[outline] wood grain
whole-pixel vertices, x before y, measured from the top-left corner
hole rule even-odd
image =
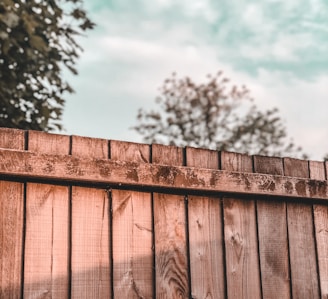
[[[186,218],[184,197],[176,195],[153,193],[154,207],[155,250],[156,288],[156,298],[162,299],[167,298],[189,298],[188,271],[187,251],[186,242]],[[152,163],[164,163],[170,165],[183,165],[183,153],[181,148],[170,146],[152,145]]]
[[[312,299],[319,298],[319,288],[318,281],[317,260],[315,246],[312,207],[311,205],[300,203],[287,203],[288,232],[289,242],[292,289],[293,298],[314,298]],[[284,158],[284,167],[285,175],[297,177],[309,177],[308,161],[299,160],[288,158]]]
[[[222,226],[222,206],[219,198],[204,197],[198,196],[188,196],[188,209],[190,264],[191,282],[191,290],[192,298],[224,298],[225,293],[223,245]],[[186,162],[187,166],[218,169],[219,164],[217,151],[212,151],[187,147],[186,152]]]
[[[0,298],[20,298],[22,290],[22,276],[23,254],[23,234],[24,212],[24,184],[15,182],[5,181],[0,181],[0,267]],[[0,128],[0,147],[10,149],[23,150],[25,142],[24,137],[24,131],[10,129]]]
[[[261,289],[259,265],[258,261],[259,257],[257,236],[255,204],[254,200],[249,200],[234,198],[224,198],[223,204],[224,210],[224,231],[225,241],[226,263],[227,289],[227,294],[228,298],[261,298]],[[221,166],[223,170],[252,172],[252,158],[249,156],[226,152],[221,152]]]
[[[321,181],[303,178],[255,173],[235,172],[198,168],[166,165],[109,160],[98,158],[91,158],[90,154],[82,158],[75,156],[40,154],[32,152],[0,149],[0,175],[11,177],[28,179],[35,179],[60,183],[82,183],[95,184],[103,186],[122,186],[132,188],[154,188],[164,191],[169,188],[173,191],[196,192],[202,193],[209,192],[214,194],[223,193],[257,195],[288,197],[297,201],[297,198],[304,198],[311,202],[314,199],[328,200],[328,181]]]
[[[151,193],[120,190],[112,190],[112,202],[113,218],[112,222],[113,228],[113,258],[113,281],[115,298],[153,298],[153,262],[152,239],[152,222],[151,199]],[[120,159],[125,161],[144,162],[149,163],[150,153],[149,145],[115,141],[111,141],[110,145],[111,159]]]
[[[0,128],[0,148],[18,150],[24,150],[25,144],[25,131],[16,129]]]
[[[328,298],[328,207],[327,162],[303,161],[288,158],[254,157],[254,168],[257,173],[252,173],[252,158],[234,153],[221,153],[222,170],[218,170],[218,156],[216,151],[188,148],[184,157],[182,148],[153,145],[151,159],[148,145],[111,141],[110,158],[107,140],[73,136],[72,141],[72,155],[68,154],[70,137],[29,131],[28,151],[25,151],[24,131],[0,128],[0,264],[0,298],[210,298]],[[75,187],[69,192],[68,183],[87,183],[95,187]],[[104,186],[131,188],[128,190],[113,190],[110,198]],[[230,195],[221,207],[220,200],[210,196]],[[153,204],[154,220],[152,224],[152,204],[149,192],[155,191]],[[255,203],[251,196],[239,198],[238,194],[249,195],[256,194],[258,199]],[[113,227],[110,226],[111,206],[113,210]],[[187,197],[173,194],[193,192]],[[224,242],[226,254],[223,258],[222,246]],[[72,194],[71,208],[68,194]],[[18,179],[26,182],[26,188]],[[111,256],[114,264],[111,268]]]
[[[24,271],[24,297],[29,298],[48,296],[55,298],[64,298],[68,297],[68,283],[69,279],[68,266],[69,238],[68,240],[69,224],[69,190],[67,186],[63,186],[33,183],[27,183],[26,200],[25,262]],[[69,154],[69,136],[50,134],[34,131],[29,131],[28,142],[28,150],[43,153]]]
[[[319,273],[319,277],[321,298],[328,298],[328,206],[321,204],[315,204],[313,207],[314,216],[315,232],[316,241],[317,249],[317,253]],[[325,168],[324,162],[309,161],[310,176],[312,179],[325,180],[326,179]]]
[[[110,238],[109,213],[109,200],[106,190],[100,189],[72,186],[72,245],[71,270],[72,274],[71,281],[71,297],[80,299],[83,298],[89,299],[98,298],[110,298],[111,294],[110,251],[109,236]],[[88,157],[106,159],[108,156],[108,144],[107,140],[72,136],[72,155],[80,157]]]
[[[22,258],[23,212],[24,203],[23,198],[23,188],[20,183],[16,183],[0,181],[0,249],[0,298],[20,298],[21,290],[21,282]]]
[[[289,263],[287,227],[286,210],[286,203],[282,201],[265,200],[264,198],[257,201],[258,233],[260,257],[260,263],[262,283],[262,288],[263,298],[270,298],[274,299],[279,298],[290,298],[290,286]],[[258,156],[254,156],[254,172],[283,175],[283,161],[281,158]]]

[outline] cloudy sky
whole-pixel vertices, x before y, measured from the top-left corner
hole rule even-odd
[[[75,89],[76,93],[67,97],[63,121],[67,134],[76,134],[102,138],[141,142],[142,138],[129,128],[136,124],[136,115],[139,107],[156,107],[154,100],[163,81],[175,70],[180,78],[188,75],[197,82],[203,82],[209,73],[214,74],[220,69],[234,82],[241,85],[245,84],[251,91],[257,105],[263,109],[278,107],[290,135],[297,145],[301,145],[310,158],[321,160],[328,149],[328,0],[266,0],[260,1],[238,0],[133,0],[84,0],[85,8],[98,27],[79,41],[84,49],[78,64],[79,75],[75,77],[65,72],[65,76]]]

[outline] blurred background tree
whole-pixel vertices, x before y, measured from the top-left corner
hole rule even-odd
[[[50,131],[62,129],[61,121],[62,111],[65,101],[63,96],[65,92],[73,93],[72,87],[61,78],[63,67],[68,68],[72,73],[77,74],[75,66],[79,53],[82,49],[76,41],[76,37],[94,26],[83,9],[81,0],[49,0],[45,1],[35,0],[1,0],[0,5],[0,126],[4,127]]]
[[[249,90],[244,86],[239,87],[230,83],[229,79],[224,77],[221,71],[214,76],[208,75],[207,83],[197,84],[187,77],[179,79],[174,72],[170,78],[166,79],[160,89],[161,95],[156,99],[159,106],[158,110],[139,110],[137,118],[137,125],[132,128],[143,136],[144,142],[168,144],[179,146],[191,146],[230,151],[244,152],[250,154],[257,154],[279,156],[286,155],[301,156],[301,148],[296,146],[287,136],[286,128],[278,113],[278,109],[274,108],[264,111],[259,110],[253,103]]]

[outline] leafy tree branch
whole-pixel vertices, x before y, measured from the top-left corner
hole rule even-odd
[[[70,84],[62,79],[62,68],[68,68],[72,73],[77,74],[75,66],[77,60],[82,49],[76,41],[76,37],[80,35],[85,31],[93,28],[94,24],[88,17],[82,6],[82,0],[2,0],[0,4],[0,126],[16,128],[51,131],[62,128],[61,122],[62,112],[65,103],[64,96],[65,91],[72,94],[73,90]]]
[[[232,85],[220,70],[215,76],[208,75],[207,82],[202,84],[197,84],[188,77],[180,79],[174,74],[169,78],[165,80],[160,90],[161,94],[156,100],[159,106],[157,110],[150,110],[140,109],[137,118],[137,125],[132,128],[143,136],[144,142],[163,143],[180,146],[189,146],[202,147],[220,150],[224,150],[276,156],[300,154],[301,148],[295,146],[293,142],[287,138],[286,129],[278,113],[278,109],[274,108],[264,111],[259,110],[253,102],[248,89],[244,86]]]

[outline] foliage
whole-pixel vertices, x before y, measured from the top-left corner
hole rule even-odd
[[[0,110],[0,126],[25,129],[44,130],[50,131],[63,128],[60,123],[64,101],[63,94],[73,92],[72,87],[60,77],[64,66],[76,75],[75,63],[82,49],[76,41],[76,37],[80,35],[85,31],[93,28],[94,24],[90,21],[82,7],[82,0],[1,0],[0,5]]]
[[[157,102],[160,106],[160,110],[154,110],[148,111],[140,109],[137,116],[138,124],[132,128],[142,135],[145,142],[162,143],[180,146],[189,146],[204,147],[219,150],[227,150],[247,153],[279,156],[298,152],[302,149],[296,147],[292,142],[287,140],[286,130],[276,108],[261,112],[252,102],[249,90],[244,86],[239,87],[231,84],[229,79],[223,77],[222,71],[214,76],[208,76],[207,82],[203,84],[196,84],[189,78],[178,79],[174,73],[171,78],[166,79],[160,89],[162,95],[157,98]]]

